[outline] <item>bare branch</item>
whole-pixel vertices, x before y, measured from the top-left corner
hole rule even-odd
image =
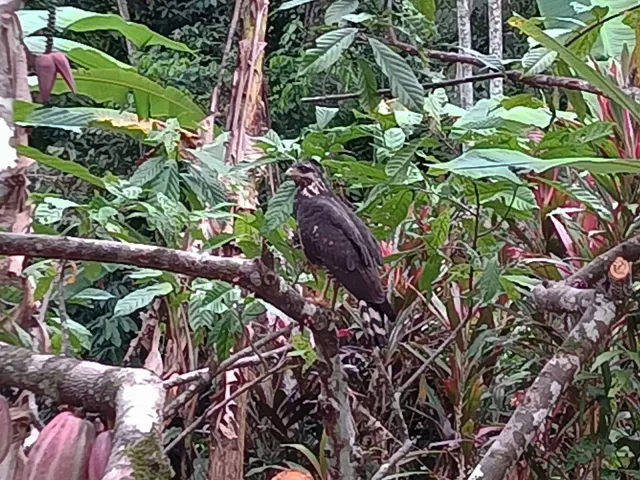
[[[328,438],[329,453],[327,457],[331,471],[337,478],[355,478],[355,429],[350,407],[346,377],[339,358],[339,346],[333,314],[327,310],[305,300],[298,292],[258,259],[250,260],[233,257],[218,257],[153,246],[128,244],[112,241],[93,240],[59,236],[0,233],[0,254],[104,262],[131,265],[169,271],[194,277],[222,280],[242,287],[275,306],[285,314],[301,323],[308,325],[313,332],[320,360],[318,367],[323,388],[321,407]]]
[[[164,452],[167,453],[173,448],[182,440],[191,433],[205,420],[229,403],[258,384],[262,382],[267,378],[280,370],[286,360],[286,356],[277,365],[255,379],[245,384],[239,388],[232,394],[220,402],[209,406],[203,414],[197,418],[188,426],[165,448]]]

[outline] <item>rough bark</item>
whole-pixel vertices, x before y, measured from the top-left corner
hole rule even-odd
[[[606,343],[612,323],[616,318],[616,302],[628,295],[628,288],[630,268],[628,261],[636,260],[640,250],[636,250],[637,239],[632,239],[598,258],[580,271],[595,281],[596,274],[601,280],[606,273],[601,266],[608,260],[610,289],[607,294],[599,290],[575,288],[562,282],[546,285],[538,285],[532,292],[539,309],[543,311],[570,313],[583,312],[580,320],[570,332],[559,350],[544,367],[527,392],[523,401],[516,409],[509,421],[470,475],[469,480],[490,479],[502,479],[519,458],[552,413],[563,392],[572,382],[582,366],[589,362],[598,350],[598,346]],[[624,251],[630,255],[626,259],[615,255]]]
[[[323,387],[321,407],[325,415],[323,419],[328,437],[328,461],[331,480],[355,478],[356,453],[352,447],[355,443],[355,433],[349,399],[346,378],[338,357],[339,347],[333,315],[327,310],[307,301],[291,286],[257,259],[253,260],[205,255],[153,246],[125,244],[117,242],[42,235],[27,235],[0,233],[0,254],[10,255],[23,254],[40,257],[117,263],[164,270],[195,277],[223,280],[241,287],[270,303],[293,319],[306,325],[312,330],[323,369],[321,374]]]
[[[28,143],[25,130],[13,124],[13,103],[15,99],[30,102],[31,98],[27,81],[27,62],[25,50],[22,44],[22,34],[20,24],[15,12],[21,6],[18,0],[0,0],[0,68],[0,230],[23,233],[30,231],[31,211],[27,203],[29,183],[26,174],[27,168],[33,163],[31,159],[18,155],[15,149],[16,145]],[[28,280],[21,275],[25,261],[24,256],[13,256],[0,261],[0,283],[21,288],[23,296],[20,306],[14,310],[11,321],[19,324],[33,334],[35,347],[43,351],[48,350],[48,336],[46,330],[34,319],[33,288]],[[10,325],[5,327],[11,329]]]
[[[161,452],[162,409],[165,401],[165,389],[157,376],[144,369],[109,367],[96,363],[49,355],[35,354],[26,349],[0,343],[0,386],[24,389],[50,397],[61,403],[79,406],[108,415],[115,415],[115,424],[112,453],[103,480],[118,480],[143,470],[157,473],[159,479],[168,479],[168,461]],[[139,478],[151,478],[143,475]]]
[[[489,54],[494,55],[501,59],[503,55],[503,31],[502,26],[503,22],[502,9],[502,0],[487,0],[488,6],[489,47]],[[503,80],[500,78],[490,80],[490,97],[501,97],[503,94]]]
[[[471,0],[457,0],[457,15],[458,37],[458,44],[461,49],[471,49],[472,45],[471,24],[470,20],[471,12]],[[459,84],[460,106],[468,111],[473,105],[474,97],[473,88],[473,84],[467,83]],[[473,73],[472,68],[469,64],[457,63],[456,78],[470,77]]]

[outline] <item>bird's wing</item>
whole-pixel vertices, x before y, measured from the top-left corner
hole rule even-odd
[[[298,220],[300,227],[300,235],[308,257],[318,259],[326,268],[352,271],[358,268],[369,268],[375,265],[375,261],[359,229],[348,213],[344,205],[336,199],[329,197],[314,197],[306,201],[301,216]]]
[[[381,266],[383,262],[383,260],[379,243],[370,230],[358,216],[354,212],[350,206],[343,202],[345,205],[345,210],[359,231],[370,254],[377,264]]]

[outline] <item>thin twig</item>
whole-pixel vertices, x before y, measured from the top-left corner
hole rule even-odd
[[[467,325],[471,318],[469,315],[465,320],[460,323],[451,333],[451,334],[428,358],[401,387],[397,389],[397,393],[401,395],[420,377],[440,354],[454,341],[461,330]]]
[[[175,415],[175,412],[201,391],[218,375],[228,370],[242,358],[249,356],[253,353],[252,347],[245,347],[245,348],[227,358],[211,371],[196,375],[201,378],[194,384],[189,386],[189,388],[173,400],[173,402],[165,408],[164,413],[165,418],[169,418]],[[293,329],[293,323],[289,326],[272,333],[255,342],[255,348],[259,348],[282,335],[285,335]],[[167,389],[193,380],[181,381],[182,377],[166,380],[164,384]]]
[[[197,418],[178,435],[162,452],[166,454],[182,440],[191,433],[206,419],[225,406],[233,400],[278,371],[286,361],[286,357],[282,357],[284,358],[274,367],[252,381],[245,384],[224,400],[216,404],[210,405],[204,413]]]
[[[251,366],[265,363],[265,359],[273,356],[277,356],[284,353],[288,353],[292,348],[289,344],[266,352],[260,353],[260,356],[256,355],[242,358],[231,364],[226,368],[222,370],[216,369],[216,376],[226,371],[242,367]],[[163,382],[163,386],[168,389],[173,387],[200,380],[209,375],[210,369],[208,368],[201,369],[185,373],[173,378],[168,379]]]
[[[62,260],[59,267],[60,268],[58,284],[58,302],[60,322],[61,338],[61,346],[60,351],[61,355],[66,356],[68,355],[69,345],[69,333],[66,308],[64,296],[65,273],[66,261]]]
[[[372,480],[383,480],[394,466],[407,455],[413,446],[413,442],[408,439],[403,444],[401,448],[389,458],[388,462],[383,464],[372,478]]]

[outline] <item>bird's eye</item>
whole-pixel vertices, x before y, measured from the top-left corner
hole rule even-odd
[[[307,173],[311,172],[311,168],[309,166],[305,165],[299,165],[298,168],[299,171],[303,173]]]

